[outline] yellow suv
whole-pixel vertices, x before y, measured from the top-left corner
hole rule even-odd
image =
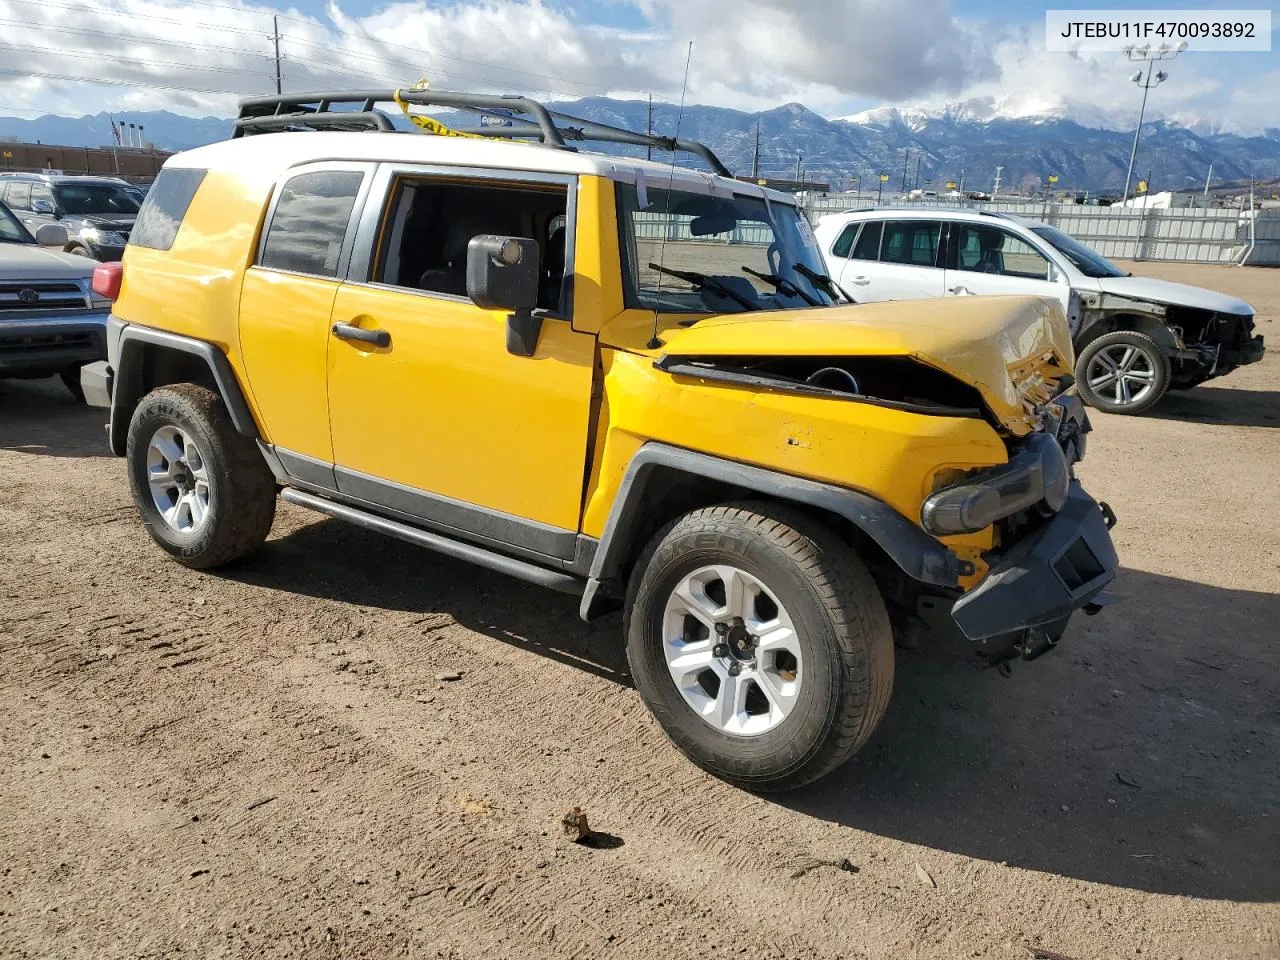
[[[709,772],[752,789],[783,790],[815,780],[856,752],[879,723],[893,686],[894,644],[939,629],[965,635],[992,665],[1055,646],[1074,610],[1096,611],[1118,565],[1108,530],[1113,518],[1073,478],[1089,424],[1072,388],[1071,340],[1059,305],[1039,298],[1009,297],[856,305],[826,276],[820,251],[794,197],[732,178],[705,146],[566,118],[529,99],[417,91],[359,91],[245,101],[232,139],[169,158],[142,208],[122,265],[100,265],[94,287],[114,300],[108,361],[85,370],[86,396],[110,409],[110,446],[126,459],[134,498],[149,535],[182,564],[207,569],[234,561],[266,540],[279,494],[286,501],[579,597],[584,619],[621,608],[629,663],[639,692],[676,745]],[[378,102],[477,110],[497,125],[397,132]],[[693,152],[714,172],[569,149],[566,138]]]

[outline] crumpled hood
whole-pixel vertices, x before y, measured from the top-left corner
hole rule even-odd
[[[1021,434],[1032,428],[1031,411],[1046,399],[1045,381],[1071,371],[1074,359],[1067,322],[1057,302],[1043,298],[999,296],[859,304],[809,310],[756,312],[708,319],[684,329],[665,331],[661,354],[686,357],[741,356],[907,356],[941,370],[977,388],[995,415],[1013,432]]]
[[[82,257],[35,245],[0,242],[0,281],[48,280],[81,280],[91,278],[97,263]]]
[[[1097,278],[1097,282],[1103,292],[1161,304],[1183,306],[1230,314],[1251,316],[1255,312],[1251,305],[1240,299],[1199,287],[1148,277],[1129,276]]]

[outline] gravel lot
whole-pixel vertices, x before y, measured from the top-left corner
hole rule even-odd
[[[1273,351],[1262,363],[1165,402],[1144,419],[1096,418],[1084,480],[1118,512],[1122,601],[1075,625],[1062,649],[1003,678],[945,650],[900,651],[897,689],[886,720],[861,756],[822,784],[783,799],[754,798],[699,773],[665,742],[627,681],[616,619],[581,625],[573,601],[282,505],[270,543],[249,562],[212,577],[170,563],[144,536],[129,500],[122,462],[105,454],[101,413],[73,406],[57,383],[0,383],[0,764],[0,955],[20,957],[881,958],[1027,958],[1038,947],[1076,959],[1279,957],[1280,941],[1280,271],[1142,264],[1133,269],[1234,292],[1256,304]],[[613,840],[594,850],[565,841],[559,819],[575,803]]]

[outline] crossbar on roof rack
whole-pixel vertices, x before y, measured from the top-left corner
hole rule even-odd
[[[687,152],[701,157],[717,175],[728,177],[732,175],[711,149],[696,141],[644,134],[555,112],[532,98],[512,95],[495,95],[412,89],[357,90],[270,95],[242,99],[232,137],[299,129],[395,130],[388,117],[374,105],[398,101],[409,104],[471,110],[484,115],[500,116],[511,124],[458,130],[494,138],[535,139],[549,146],[570,150],[564,140],[606,142],[657,148],[669,152]]]

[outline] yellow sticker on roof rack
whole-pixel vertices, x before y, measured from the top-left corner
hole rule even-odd
[[[408,104],[401,98],[400,91],[396,90],[393,95],[394,101],[408,119],[419,129],[426,133],[433,135],[464,138],[488,139],[480,135],[453,130],[434,118],[424,115],[411,113]]]

